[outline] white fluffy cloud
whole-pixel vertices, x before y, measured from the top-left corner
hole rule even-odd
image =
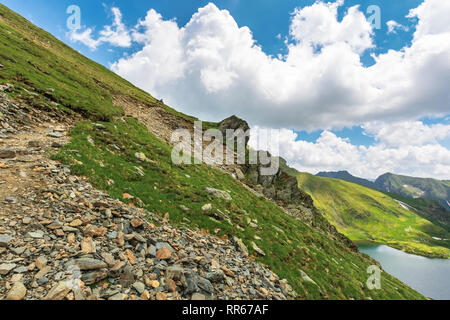
[[[397,33],[397,29],[398,30],[408,31],[409,29],[409,28],[404,26],[393,20],[391,20],[386,23],[388,27],[388,34],[393,33]]]
[[[162,98],[178,109],[206,120],[219,120],[233,114],[243,117],[254,125],[312,130],[355,125],[371,121],[396,120],[414,120],[423,116],[444,115],[449,112],[450,46],[450,25],[446,22],[450,11],[448,1],[434,0],[425,0],[423,4],[410,12],[409,16],[418,18],[418,26],[411,45],[399,51],[392,50],[374,57],[376,64],[367,68],[362,65],[359,55],[374,45],[372,40],[373,30],[358,6],[349,8],[342,20],[338,20],[337,9],[344,2],[329,3],[319,2],[293,11],[287,55],[280,57],[267,56],[256,43],[249,28],[239,27],[228,11],[219,9],[212,3],[199,9],[185,26],[181,27],[174,21],[168,21],[151,9],[133,34],[133,39],[144,44],[143,49],[131,56],[120,60],[112,65],[113,70],[154,95]]]
[[[423,177],[434,177],[438,179],[450,179],[450,151],[438,143],[438,141],[450,138],[450,125],[436,125],[428,126],[420,122],[401,122],[382,126],[377,123],[365,124],[365,131],[374,136],[377,142],[369,147],[352,145],[348,139],[343,139],[328,131],[324,131],[315,143],[299,140],[297,142],[297,134],[290,130],[282,129],[277,136],[272,135],[272,139],[268,139],[261,133],[262,129],[258,128],[253,129],[250,145],[257,149],[268,149],[275,155],[280,155],[286,159],[290,165],[301,171],[316,173],[320,171],[330,171],[347,170],[355,175],[367,178],[375,178],[387,172]]]
[[[420,6],[416,8],[411,10],[408,16],[410,18],[418,18],[418,23],[415,34],[415,38],[418,39],[431,35],[438,35],[450,32],[450,26],[448,22],[448,18],[450,13],[450,1],[434,0],[425,0]]]
[[[99,33],[98,39],[94,39],[93,34],[93,28],[88,28],[81,32],[77,30],[71,31],[69,35],[71,40],[75,42],[77,41],[82,43],[90,48],[94,50],[100,45],[104,43],[108,43],[113,46],[120,47],[130,47],[132,39],[131,40],[130,32],[127,28],[122,21],[122,14],[119,8],[113,7],[111,11],[113,15],[113,21],[112,25],[108,25],[103,28]]]
[[[317,46],[329,46],[338,43],[346,43],[356,52],[361,53],[373,46],[372,37],[372,27],[367,21],[363,13],[359,10],[358,6],[351,7],[341,22],[338,22],[337,18],[339,6],[343,5],[344,1],[339,1],[334,3],[320,3],[301,9],[296,9],[293,14],[294,15],[291,23],[290,32],[292,38],[298,42],[311,47]]]
[[[410,122],[408,121],[404,121],[400,122],[388,124],[377,122],[368,123],[362,126],[368,134],[372,135],[376,138],[377,142],[385,146],[392,147],[399,147],[411,145],[412,146],[422,146],[428,144],[437,144],[441,141],[444,140],[450,136],[450,125],[440,124],[436,124],[428,126],[419,121]]]

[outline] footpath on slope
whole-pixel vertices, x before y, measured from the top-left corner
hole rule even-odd
[[[274,299],[286,299],[295,298],[295,294],[286,282],[260,264],[252,261],[232,242],[207,235],[198,230],[192,230],[182,227],[174,227],[162,218],[147,211],[127,205],[92,187],[85,178],[71,175],[70,168],[50,159],[51,150],[60,147],[68,142],[67,132],[70,128],[70,121],[13,104],[0,91],[0,299],[55,299],[81,300],[86,299],[137,300]]]

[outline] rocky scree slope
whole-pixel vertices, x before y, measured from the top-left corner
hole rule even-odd
[[[285,299],[295,297],[295,293],[286,282],[258,263],[251,261],[229,241],[209,236],[201,232],[184,228],[175,228],[162,218],[142,209],[132,207],[109,197],[104,193],[93,188],[86,179],[72,176],[68,167],[48,158],[48,149],[58,148],[67,142],[65,128],[59,123],[38,123],[36,127],[31,123],[26,127],[14,123],[9,115],[19,111],[1,95],[0,102],[2,134],[0,147],[7,145],[9,149],[0,149],[1,167],[0,254],[0,298],[15,300],[24,299],[108,299],[112,300],[137,299],[151,300],[212,299]],[[147,222],[150,216],[153,223]]]

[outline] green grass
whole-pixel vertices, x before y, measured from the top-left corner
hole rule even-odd
[[[408,252],[428,256],[450,258],[450,241],[441,241],[433,239],[433,237],[450,239],[450,234],[448,230],[424,218],[415,211],[405,209],[392,198],[381,192],[342,180],[318,177],[309,174],[303,173],[298,175],[299,186],[312,196],[315,206],[322,211],[329,221],[335,225],[338,230],[354,241],[371,240],[404,250]]]
[[[33,25],[0,3],[0,63],[4,65],[0,70],[0,84],[11,83],[16,87],[12,95],[25,100],[35,107],[45,110],[55,108],[76,113],[94,120],[110,120],[123,113],[122,109],[113,105],[113,96],[117,94],[130,96],[149,105],[160,104],[157,100],[147,93],[137,88],[103,66],[85,57],[43,30]],[[168,112],[192,122],[198,119],[185,115],[165,105],[161,106]],[[38,95],[28,94],[23,89],[39,94]],[[208,122],[207,126],[215,125]]]
[[[364,284],[369,276],[366,272],[368,266],[377,263],[368,256],[354,252],[340,242],[332,240],[325,232],[313,228],[286,214],[273,203],[256,196],[238,183],[230,176],[206,166],[173,166],[170,158],[171,150],[170,146],[160,141],[135,119],[127,118],[122,121],[123,110],[112,103],[114,95],[125,95],[151,105],[158,103],[150,95],[138,89],[100,65],[89,60],[0,4],[0,63],[4,65],[0,70],[0,83],[14,83],[15,89],[9,97],[16,101],[25,101],[32,107],[45,110],[54,109],[77,114],[85,118],[72,130],[70,143],[52,156],[71,167],[74,174],[87,176],[94,186],[107,192],[114,197],[168,217],[174,225],[184,224],[191,228],[199,228],[222,237],[238,236],[248,247],[254,240],[267,256],[254,258],[265,264],[282,278],[286,278],[303,299],[343,299],[347,298],[364,299],[423,299],[424,297],[388,274],[383,274],[381,290],[369,291]],[[228,190],[233,198],[230,202],[213,198],[204,191],[204,187],[214,187],[221,190]],[[204,214],[200,207],[207,203],[213,204],[213,212],[221,220],[211,219],[210,214]],[[164,106],[167,112],[190,121],[196,119]],[[135,157],[135,152],[143,152],[151,161],[140,164]],[[307,273],[318,285],[302,281],[300,269]],[[248,218],[257,220],[258,229],[254,229],[248,223]],[[102,121],[104,130],[94,125],[92,121]],[[123,199],[124,192],[134,196],[132,200]],[[88,136],[94,140],[94,146],[88,142]],[[187,212],[180,208],[181,204],[189,208]],[[208,127],[217,125],[209,122]],[[255,234],[262,239],[255,240]]]
[[[417,214],[430,221],[434,224],[438,225],[443,228],[450,232],[450,214],[445,208],[440,205],[437,201],[423,198],[412,198],[389,192],[382,192],[392,198],[400,201],[412,207]]]

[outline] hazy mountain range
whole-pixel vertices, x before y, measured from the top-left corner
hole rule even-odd
[[[448,210],[450,210],[450,181],[446,180],[438,180],[430,178],[421,178],[398,175],[391,173],[384,174],[377,178],[374,182],[351,175],[348,171],[341,171],[337,172],[321,172],[316,175],[318,176],[344,180],[368,187],[374,189],[394,193],[408,197],[415,198],[422,198],[434,200],[439,202],[439,204]]]

